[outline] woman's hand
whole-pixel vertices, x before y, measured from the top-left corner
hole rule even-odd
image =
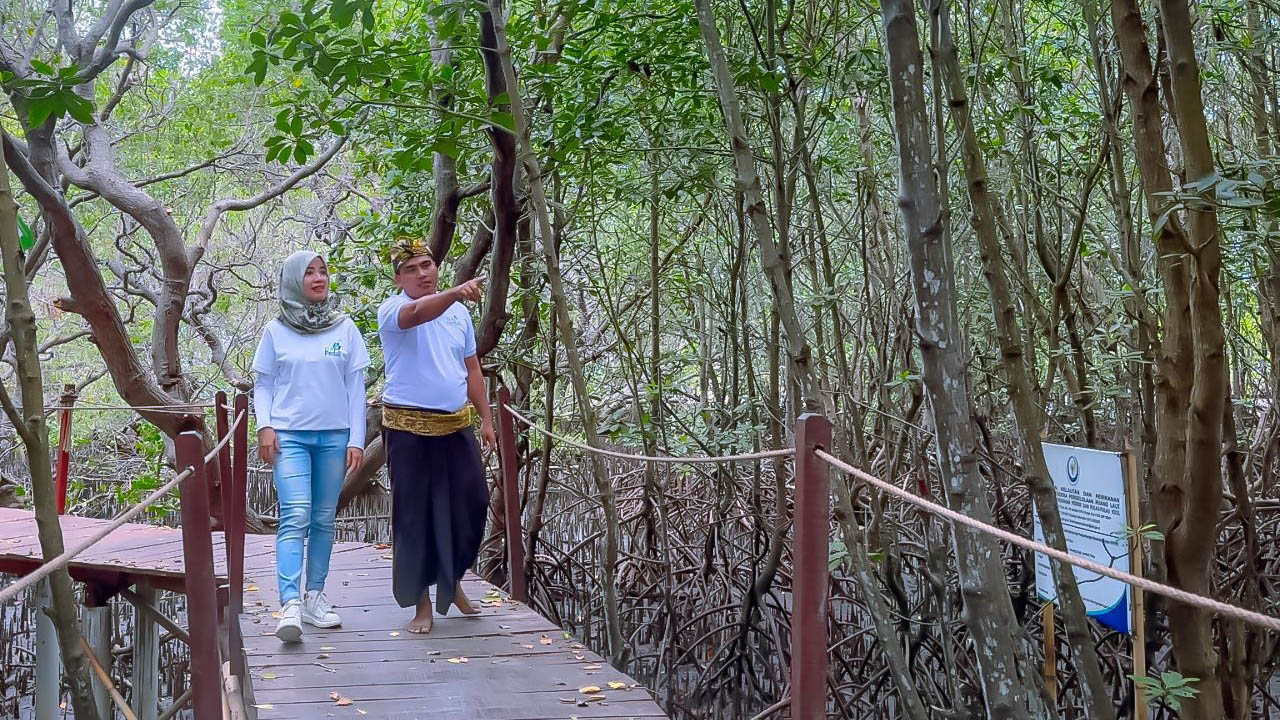
[[[275,430],[269,427],[259,428],[258,435],[258,453],[261,460],[270,465],[274,465],[279,449],[279,443]]]
[[[349,474],[362,465],[364,454],[363,449],[355,447],[348,447],[346,453],[346,472]]]

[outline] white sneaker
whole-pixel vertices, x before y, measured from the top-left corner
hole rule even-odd
[[[275,632],[276,637],[284,642],[291,643],[300,642],[302,635],[301,619],[302,615],[302,604],[299,600],[295,599],[285,603],[280,612],[281,616]]]
[[[301,614],[301,620],[318,628],[331,628],[340,626],[342,622],[341,618],[334,610],[323,591],[307,591],[302,607]]]

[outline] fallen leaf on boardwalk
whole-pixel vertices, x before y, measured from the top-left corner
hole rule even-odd
[[[498,659],[492,660],[492,664],[504,664],[510,662],[510,658],[502,658]]]
[[[579,643],[574,643],[569,646],[572,649],[576,650],[580,650],[585,649],[583,645]]]
[[[627,684],[623,682],[612,681],[607,683],[607,684],[610,689],[617,690],[627,688]]]
[[[507,625],[500,624],[499,623],[498,628],[504,630],[509,630],[511,626]]]
[[[579,661],[583,661],[585,658],[585,656],[579,654],[575,654],[574,656],[575,660]]]
[[[332,646],[323,646],[319,649],[322,651],[333,651],[337,649],[336,647]]]
[[[433,650],[426,653],[429,656],[437,656],[441,654],[441,651],[437,650]]]
[[[601,669],[601,665],[597,664],[592,664],[584,666],[583,670],[597,670]]]
[[[374,545],[374,549],[383,550],[391,548],[391,543],[378,543]]]
[[[552,644],[553,640],[545,635],[544,635],[539,640],[540,644],[544,645],[548,645]]]
[[[381,556],[381,559],[385,560],[389,560],[393,559],[393,555],[389,553]]]
[[[274,611],[270,613],[271,617],[278,619],[282,618],[282,614],[278,611]]]
[[[357,712],[362,715],[366,715],[369,713],[365,710],[357,708]]]
[[[607,695],[598,694],[600,695],[591,695],[587,697],[588,702],[593,702],[602,701],[607,699]]]
[[[389,633],[389,636],[394,637],[400,636],[400,632],[397,631],[393,631]]]
[[[264,703],[260,704],[256,704],[252,706],[259,709],[274,709],[274,705],[270,703]]]
[[[329,659],[332,656],[328,653],[322,653],[318,655],[317,655],[316,659],[319,660]]]
[[[340,706],[348,706],[354,704],[350,698],[344,697],[340,697],[335,703],[335,705]]]
[[[251,585],[244,590],[247,592],[255,592],[259,590],[258,586],[255,585]]]
[[[571,633],[567,632],[563,632],[563,638],[567,640],[572,638],[572,637]]]
[[[579,688],[579,694],[587,695],[600,692],[601,688],[594,685],[590,685]]]
[[[562,698],[558,698],[561,703],[572,704],[576,702],[576,698],[566,698],[560,697]]]
[[[533,649],[535,645],[529,644],[523,644],[520,646],[526,649]]]
[[[261,678],[269,680],[278,678],[277,674],[269,672],[265,672],[261,674]]]

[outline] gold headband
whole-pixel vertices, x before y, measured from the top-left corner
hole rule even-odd
[[[432,256],[430,248],[422,238],[404,235],[395,236],[390,255],[391,263],[394,271],[398,272],[401,266],[410,259],[423,255]]]

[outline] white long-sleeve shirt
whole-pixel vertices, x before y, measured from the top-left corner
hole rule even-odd
[[[364,340],[352,321],[348,318],[329,330],[314,334],[299,333],[275,319],[266,326],[254,357],[253,368],[255,373],[254,406],[258,426],[288,431],[317,430],[348,430],[348,446],[363,448],[365,439],[365,397],[364,372],[370,362]]]

